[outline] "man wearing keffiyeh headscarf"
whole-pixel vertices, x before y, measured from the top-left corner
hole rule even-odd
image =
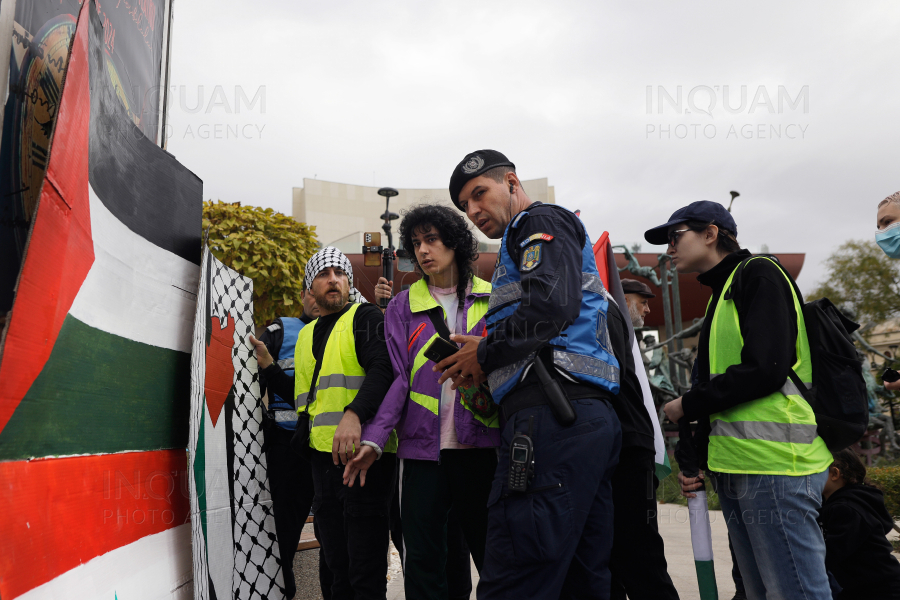
[[[294,398],[298,412],[307,411],[310,417],[309,456],[315,492],[313,508],[320,542],[327,564],[333,575],[332,598],[386,598],[388,527],[395,468],[396,439],[368,471],[363,486],[348,487],[343,484],[343,468],[360,450],[361,426],[375,415],[394,378],[384,334],[384,317],[379,307],[368,303],[353,286],[352,266],[346,256],[334,247],[325,247],[307,262],[305,281],[320,310],[320,317],[299,331],[296,346],[293,377],[288,376],[272,358],[265,345],[251,336],[250,341],[255,347],[260,368],[269,390],[283,398]]]
[[[306,266],[305,280],[307,289],[313,290],[312,283],[317,276],[330,267],[339,269],[347,275],[347,283],[350,292],[343,297],[342,306],[348,301],[358,303],[366,303],[367,301],[363,296],[353,285],[353,277],[352,266],[348,258],[338,249],[330,246],[322,249],[312,256]],[[320,301],[317,296],[317,303]]]

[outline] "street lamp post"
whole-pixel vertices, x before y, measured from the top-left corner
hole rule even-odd
[[[728,209],[727,208],[728,212],[731,212],[733,203],[736,197],[740,196],[739,192],[735,191],[730,191],[731,199]]]

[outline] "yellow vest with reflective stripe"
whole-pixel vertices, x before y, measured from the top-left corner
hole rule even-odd
[[[427,283],[423,278],[410,285],[409,292],[410,311],[414,313],[423,312],[440,306],[446,318],[446,311],[436,302],[428,290]],[[424,355],[425,350],[439,334],[435,332],[426,342],[415,357],[409,374],[410,388],[415,388],[414,381],[417,376],[434,378],[438,376],[429,368],[424,371],[420,371],[428,360]],[[478,297],[469,308],[466,315],[467,334],[471,331],[484,316],[489,308],[489,297]],[[410,400],[420,405],[434,414],[439,415],[440,399],[416,392],[410,391],[409,395]],[[485,418],[472,411],[460,400],[460,404],[463,408],[471,413],[476,420],[487,427],[499,428],[499,411],[490,417]],[[473,276],[472,293],[490,293],[492,288],[490,283]]]
[[[833,459],[824,442],[817,434],[815,414],[789,377],[780,390],[762,398],[740,404],[724,411],[710,415],[711,426],[708,461],[709,469],[716,472],[799,476],[822,472],[830,465]],[[732,299],[724,299],[736,273],[737,267],[727,280],[714,313],[711,317],[709,349],[710,379],[723,374],[729,366],[740,364],[743,342],[737,309]],[[798,333],[796,343],[797,361],[792,367],[801,380],[809,386],[812,380],[811,358],[802,309],[791,284],[794,307],[797,317]]]
[[[337,321],[326,343],[314,395],[309,407],[311,428],[310,445],[314,450],[331,453],[334,434],[347,406],[353,401],[364,381],[366,373],[357,358],[353,325],[354,316],[360,305],[355,303]],[[311,387],[311,379],[316,366],[313,351],[313,335],[318,322],[318,318],[302,329],[298,336],[295,353],[295,401],[299,413],[305,411],[307,396]],[[392,433],[384,451],[396,453],[396,434]]]

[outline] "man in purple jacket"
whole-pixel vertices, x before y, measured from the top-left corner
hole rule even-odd
[[[396,428],[399,442],[401,519],[403,523],[405,595],[411,599],[447,599],[447,581],[444,566],[447,559],[447,519],[452,507],[458,516],[476,568],[481,569],[484,559],[487,525],[487,503],[497,462],[495,449],[499,444],[499,417],[496,406],[482,389],[470,387],[452,390],[453,382],[439,383],[440,373],[433,372],[434,363],[425,357],[426,348],[440,336],[449,341],[450,333],[483,335],[491,285],[473,275],[472,266],[477,254],[477,242],[462,216],[447,207],[425,204],[407,212],[400,227],[401,244],[414,258],[423,278],[391,301],[385,314],[385,329],[395,380],[374,418],[363,427],[361,452],[347,466],[344,479],[352,487],[358,474],[363,486],[366,472],[383,450],[391,431]]]

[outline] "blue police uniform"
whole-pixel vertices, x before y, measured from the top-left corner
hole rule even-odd
[[[486,556],[478,587],[478,600],[509,598],[610,598],[609,562],[613,533],[612,477],[621,445],[621,428],[609,400],[619,391],[619,366],[612,350],[606,320],[609,299],[597,271],[590,240],[579,218],[563,207],[534,203],[514,218],[504,233],[492,282],[493,290],[487,318],[488,337],[479,344],[478,360],[489,379],[494,396],[507,420],[503,429],[498,466],[489,501],[489,518]],[[534,448],[534,476],[524,494],[508,490],[509,445],[516,432],[527,433],[531,422]],[[560,426],[547,405],[531,363],[540,359],[562,384],[578,418],[568,427]]]
[[[305,326],[306,322],[299,318],[279,317],[266,331],[274,333],[280,330],[283,335],[277,356],[272,356],[287,376],[294,377],[294,352],[300,330]],[[290,431],[295,431],[298,416],[292,400],[281,398],[278,394],[271,392],[267,414],[280,428]],[[269,346],[268,340],[265,335],[263,341]]]

